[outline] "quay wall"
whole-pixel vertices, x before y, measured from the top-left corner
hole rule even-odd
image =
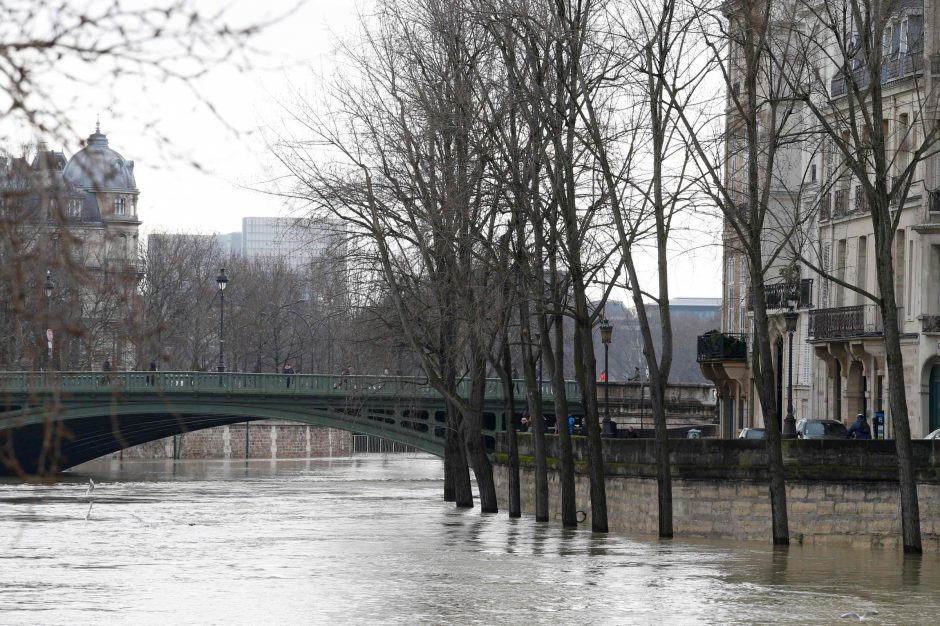
[[[900,547],[900,513],[894,441],[794,441],[783,441],[791,542],[832,543],[896,549]],[[771,518],[765,445],[760,441],[712,439],[670,440],[670,459],[673,475],[673,502],[674,530],[677,537],[724,538],[741,540],[770,541]],[[658,514],[653,441],[648,439],[604,440],[609,530],[625,534],[656,536]],[[940,552],[940,441],[914,441],[924,550]],[[574,437],[577,509],[586,513],[585,527],[589,527],[591,509],[585,437]],[[523,512],[534,514],[534,455],[531,435],[520,434],[520,457]],[[548,437],[550,504],[550,519],[560,522],[560,484],[558,478],[558,438]],[[503,506],[508,500],[508,473],[505,439],[501,439],[495,458],[497,492]]]
[[[177,435],[175,443],[176,459],[285,459],[351,456],[353,449],[353,436],[347,431],[287,421],[264,420],[248,423],[248,443],[246,456],[246,424],[242,423],[200,430]],[[139,445],[112,454],[109,458],[138,459],[174,459],[174,437],[167,438]]]

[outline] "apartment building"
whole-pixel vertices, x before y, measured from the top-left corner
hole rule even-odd
[[[795,418],[828,418],[851,422],[861,412],[883,427],[878,434],[891,438],[893,427],[887,401],[890,383],[885,360],[884,327],[879,307],[869,296],[849,288],[849,284],[877,297],[875,236],[865,188],[846,163],[837,140],[864,146],[869,136],[847,124],[840,137],[822,131],[805,104],[794,108],[794,124],[786,130],[804,137],[776,155],[777,163],[768,205],[771,224],[794,224],[787,216],[801,216],[798,228],[769,229],[765,279],[777,398],[783,416],[787,409],[790,360]],[[897,220],[892,245],[894,278],[904,366],[904,383],[912,435],[919,438],[940,424],[940,158],[921,152],[937,114],[936,82],[940,74],[940,44],[937,0],[895,2],[884,25],[881,49],[882,131],[888,165],[884,183],[890,191],[890,217]],[[755,381],[751,290],[746,259],[731,228],[724,228],[724,266],[721,334],[699,337],[698,359],[705,374],[719,389],[723,435],[732,437],[739,427],[764,427]],[[833,126],[846,123],[853,88],[864,87],[864,61],[858,47],[840,68],[838,36],[819,46],[828,52],[809,61],[826,94],[815,100]],[[743,165],[737,145],[733,107],[729,106],[725,174],[730,187],[743,182]],[[732,52],[729,92],[740,88]],[[810,12],[796,10],[805,31],[812,31]],[[843,42],[859,40],[849,21]],[[796,320],[791,352],[787,317]],[[780,237],[790,237],[789,244],[778,246]],[[900,179],[907,172],[910,184]]]

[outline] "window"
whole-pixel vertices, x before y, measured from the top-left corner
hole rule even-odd
[[[82,199],[70,199],[68,203],[68,217],[80,217],[82,213],[83,203]]]
[[[913,275],[914,267],[914,242],[911,238],[908,242],[908,250],[907,261],[908,265],[907,272],[907,278],[906,282],[907,288],[906,313],[907,319],[911,319],[914,284],[914,279]]]
[[[855,189],[854,210],[857,212],[863,210],[864,206],[864,197],[861,185],[856,185]]]
[[[904,302],[905,291],[905,251],[906,247],[905,242],[905,233],[904,229],[899,229],[895,235],[894,252],[895,256],[894,261],[895,285],[895,306]]]
[[[815,163],[812,163],[810,169],[810,178],[811,182],[816,182],[817,180],[817,167]]]
[[[891,22],[887,22],[884,27],[882,43],[882,53],[885,57],[892,53],[891,46],[893,31],[894,30]]]
[[[114,200],[113,206],[115,215],[122,216],[126,214],[126,198],[120,197]]]
[[[867,236],[859,236],[857,243],[856,278],[855,285],[863,289],[867,288],[868,281],[867,272],[867,257],[868,251]],[[865,298],[860,294],[856,294],[857,304],[865,304]]]

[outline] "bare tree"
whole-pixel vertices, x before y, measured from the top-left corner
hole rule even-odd
[[[331,112],[327,117],[305,110],[302,120],[321,147],[295,140],[282,143],[279,156],[302,186],[300,191],[318,211],[332,214],[363,240],[363,260],[385,285],[383,292],[394,306],[402,334],[420,360],[430,383],[443,394],[448,405],[445,468],[445,499],[454,499],[460,507],[473,505],[465,457],[471,460],[480,488],[482,510],[496,510],[495,491],[480,434],[481,407],[479,391],[492,341],[482,310],[491,270],[481,260],[481,243],[495,239],[489,191],[484,184],[487,170],[485,134],[480,131],[480,98],[475,73],[484,68],[487,49],[482,31],[471,24],[463,2],[415,2],[381,4],[377,22],[363,24],[363,50],[347,50],[348,59],[361,75],[337,78]],[[467,374],[472,392],[464,396],[457,383]]]
[[[622,55],[620,71],[606,73],[614,78],[593,92],[587,83],[592,77],[578,76],[585,101],[580,113],[591,138],[588,147],[597,159],[600,177],[619,237],[620,251],[637,317],[649,379],[656,438],[660,538],[673,537],[671,483],[666,412],[666,391],[673,360],[673,337],[669,303],[669,250],[674,226],[681,220],[680,212],[691,205],[694,180],[690,180],[691,156],[682,139],[675,109],[691,110],[691,94],[684,86],[694,83],[696,67],[687,60],[695,47],[689,34],[698,16],[688,5],[672,0],[665,0],[657,5],[633,2],[626,13],[613,16],[610,32],[623,33],[625,37],[613,36],[608,44],[612,54]],[[636,256],[648,244],[654,246],[657,264],[657,284],[652,293],[643,290]],[[610,91],[624,92],[629,100],[625,109],[633,115],[604,115],[605,110],[625,110],[615,104],[620,99]],[[656,313],[661,331],[659,346],[652,333],[650,314]],[[651,298],[656,307],[647,307],[646,299]]]
[[[808,218],[789,194],[779,195],[782,156],[803,138],[797,125],[799,102],[792,97],[785,80],[771,68],[771,48],[777,44],[774,38],[775,4],[761,0],[740,0],[732,4],[707,5],[698,14],[699,29],[703,34],[707,61],[681,91],[667,82],[662,85],[671,101],[704,182],[701,188],[720,210],[725,224],[725,248],[745,259],[753,318],[754,369],[761,410],[767,427],[773,543],[789,544],[789,532],[781,439],[782,421],[775,391],[766,288],[767,279],[791,237]],[[721,75],[728,98],[717,119],[725,125],[724,134],[711,133],[698,124],[699,116],[682,107],[686,90],[708,89],[706,77],[713,71]]]
[[[924,44],[922,3],[899,0],[844,0],[819,4],[800,0],[782,17],[773,58],[774,68],[785,79],[792,94],[804,104],[810,119],[808,131],[818,137],[822,148],[807,159],[820,158],[823,181],[813,204],[823,220],[848,214],[848,197],[854,185],[856,207],[869,215],[874,246],[876,292],[866,289],[862,279],[853,284],[826,265],[821,249],[812,255],[795,240],[792,250],[830,282],[861,294],[877,304],[884,330],[884,346],[889,386],[889,407],[897,452],[904,552],[922,552],[919,509],[911,443],[911,431],[901,346],[901,321],[898,307],[904,305],[898,278],[903,282],[903,242],[898,249],[897,230],[913,218],[909,203],[917,193],[926,199],[937,182],[936,166],[940,129],[936,121],[936,88],[932,79],[921,78],[921,70],[928,65],[929,53]],[[835,195],[835,206],[828,201]]]

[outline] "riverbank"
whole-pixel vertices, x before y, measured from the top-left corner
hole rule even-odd
[[[893,441],[784,441],[784,453],[791,539],[792,543],[831,544],[896,549],[900,548],[900,509],[898,501],[897,467]],[[759,441],[712,439],[688,440],[670,440],[673,481],[674,528],[676,536],[757,541],[769,540],[771,524],[765,444]],[[630,535],[656,536],[658,515],[653,441],[648,439],[604,439],[609,530]],[[924,551],[940,552],[940,442],[914,441]],[[519,435],[523,512],[534,513],[534,454],[531,435]],[[590,526],[590,495],[586,464],[587,448],[585,437],[574,437],[577,509],[585,511]],[[548,436],[550,513],[553,520],[560,520],[560,487],[556,469],[559,464],[558,439]],[[503,507],[508,501],[508,475],[505,442],[502,438],[494,458],[498,497]]]

